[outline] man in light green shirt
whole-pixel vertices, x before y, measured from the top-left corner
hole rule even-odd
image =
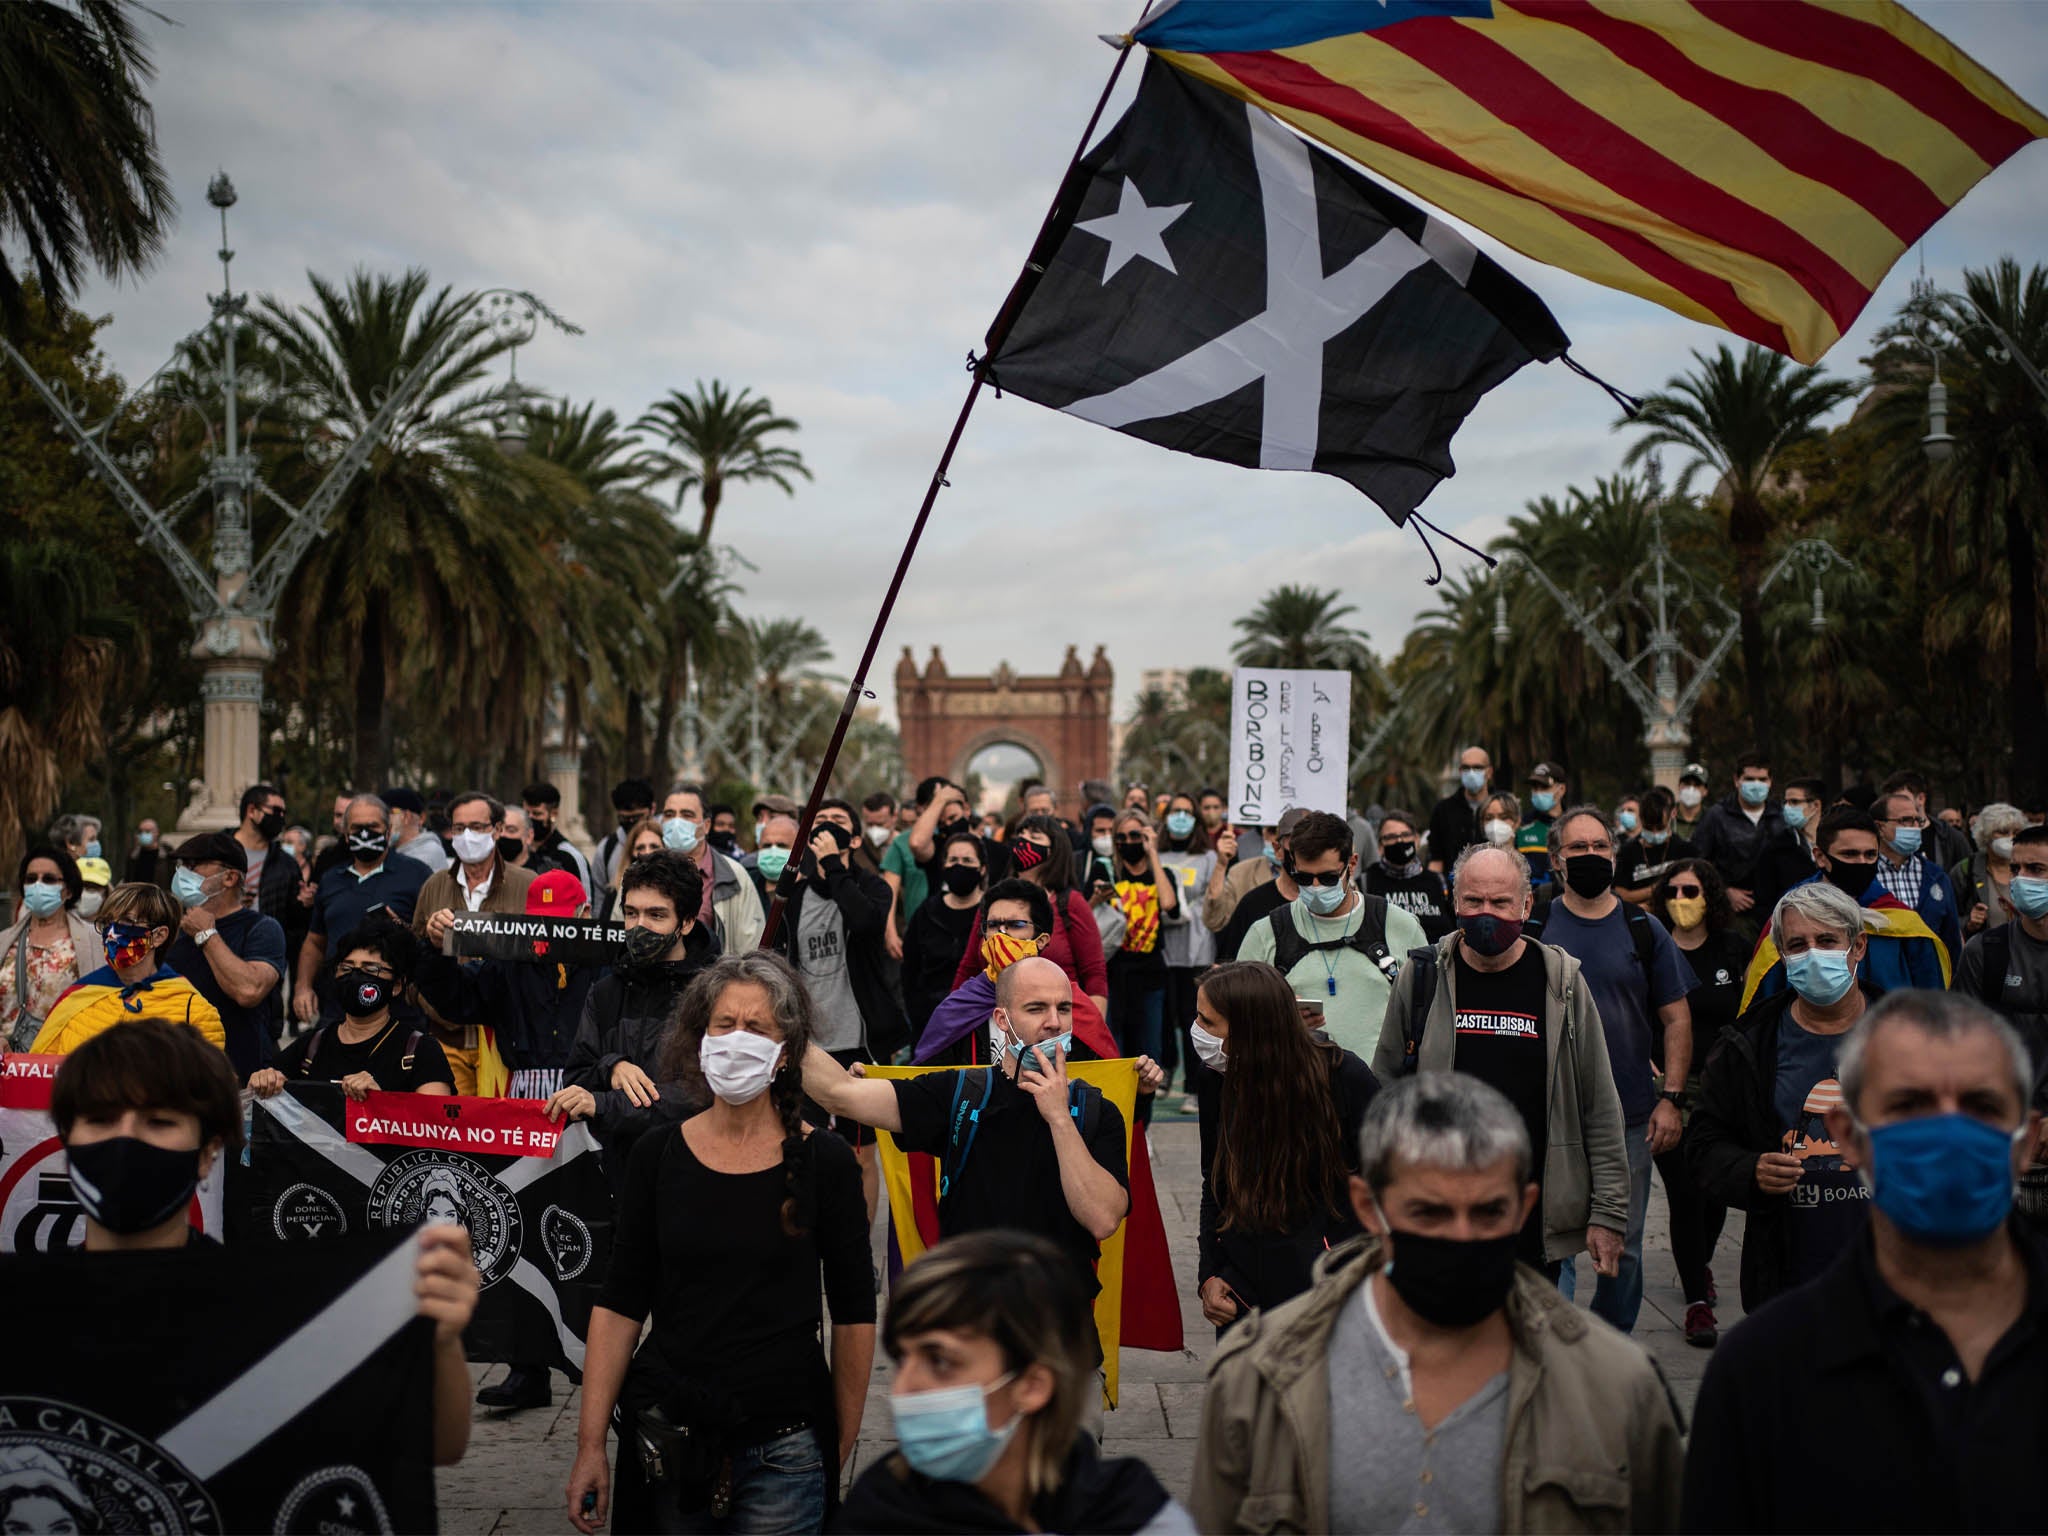
[[[1300,820],[1289,843],[1288,872],[1300,888],[1300,896],[1251,926],[1239,949],[1238,959],[1274,964],[1287,975],[1296,997],[1322,1003],[1324,1028],[1333,1041],[1369,1063],[1376,1047],[1394,976],[1410,951],[1427,946],[1425,931],[1412,915],[1356,888],[1357,863],[1350,828],[1341,817],[1313,811]]]

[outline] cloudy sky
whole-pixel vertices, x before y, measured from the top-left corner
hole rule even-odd
[[[90,289],[85,306],[115,316],[103,344],[130,379],[143,377],[200,321],[219,277],[206,180],[225,167],[240,191],[232,228],[238,283],[303,303],[306,274],[424,265],[439,283],[532,288],[587,333],[545,337],[521,355],[521,379],[634,416],[669,389],[712,377],[755,388],[803,424],[799,444],[817,479],[789,499],[770,486],[730,490],[718,529],[754,566],[744,608],[809,618],[851,670],[966,384],[963,367],[1015,274],[1113,58],[1096,36],[1130,24],[1131,1],[980,0],[976,3],[237,4],[156,2],[169,23],[144,23],[158,63],[157,130],[184,214],[165,260],[140,284]],[[1421,548],[1346,484],[1321,476],[1259,473],[1188,459],[1007,397],[978,407],[876,663],[882,704],[900,647],[942,645],[953,671],[1055,668],[1066,644],[1106,644],[1127,702],[1144,667],[1226,664],[1233,619],[1281,581],[1337,585],[1378,648],[1390,653],[1431,597]],[[1615,470],[1622,449],[1605,396],[1557,367],[1531,368],[1488,397],[1453,445],[1459,472],[1425,503],[1426,515],[1478,545],[1527,500]],[[1481,245],[1544,295],[1588,367],[1636,393],[1655,388],[1723,334],[1523,258],[1480,236]],[[2005,252],[2041,261],[2048,149],[2035,144],[1980,185],[1925,242],[1928,273],[1945,283]],[[2048,5],[1922,0],[1914,7],[2036,105],[2048,105]],[[1906,294],[1910,255],[1827,362],[1852,371],[1874,328]]]

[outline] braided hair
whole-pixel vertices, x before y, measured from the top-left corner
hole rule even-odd
[[[758,950],[721,957],[698,974],[681,997],[662,1055],[661,1076],[680,1085],[691,1103],[707,1106],[713,1097],[701,1067],[701,1046],[717,1003],[730,985],[752,985],[766,991],[784,1049],[783,1060],[770,1083],[769,1096],[781,1122],[785,1195],[780,1214],[783,1231],[794,1238],[809,1231],[814,1221],[815,1192],[808,1174],[803,1119],[802,1063],[813,1037],[813,1004],[800,978],[787,961],[772,952]]]

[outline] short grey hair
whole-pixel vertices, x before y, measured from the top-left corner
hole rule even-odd
[[[382,798],[374,794],[365,792],[353,795],[349,799],[343,813],[345,822],[348,814],[358,805],[368,805],[374,808],[383,819],[388,827],[390,820],[390,807]]]
[[[1596,820],[1601,826],[1611,845],[1617,841],[1616,828],[1604,810],[1590,802],[1572,806],[1557,816],[1550,826],[1547,843],[1548,849],[1554,863],[1560,851],[1565,827],[1574,820],[1589,817]]]
[[[1468,845],[1460,851],[1453,863],[1451,873],[1451,887],[1453,898],[1468,863],[1483,855],[1498,855],[1511,860],[1518,876],[1522,895],[1526,898],[1532,893],[1532,872],[1527,860],[1519,851],[1511,847],[1497,847],[1485,841]]]
[[[1980,850],[1989,851],[1992,840],[2000,836],[2010,836],[2029,825],[2026,815],[2021,809],[2009,803],[1995,802],[1983,806],[1970,824],[1973,839]]]
[[[2034,1086],[2033,1066],[2025,1043],[2010,1022],[1967,994],[1923,989],[1899,989],[1890,992],[1870,1007],[1847,1035],[1838,1051],[1837,1076],[1846,1108],[1861,1123],[1859,1105],[1869,1046],[1879,1031],[1894,1023],[1909,1025],[1936,1039],[1950,1039],[1973,1030],[1992,1034],[2004,1048],[2012,1072],[2011,1080],[2023,1117],[2028,1109]]]
[[[1531,1138],[1520,1113],[1498,1089],[1469,1074],[1451,1072],[1425,1072],[1398,1080],[1374,1096],[1360,1129],[1360,1171],[1376,1199],[1395,1178],[1395,1163],[1464,1171],[1489,1167],[1504,1159],[1512,1159],[1518,1191],[1531,1180],[1533,1161]]]
[[[708,797],[702,785],[698,782],[678,779],[670,785],[663,799],[680,794],[694,795],[698,800],[701,808],[708,807]]]
[[[1814,880],[1793,887],[1782,896],[1771,914],[1769,929],[1772,945],[1783,955],[1785,940],[1785,920],[1789,913],[1797,912],[1816,925],[1841,930],[1851,938],[1864,931],[1864,910],[1856,899],[1828,881]]]

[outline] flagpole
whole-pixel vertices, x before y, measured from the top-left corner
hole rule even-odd
[[[1137,46],[1132,34],[1126,34],[1111,72],[1059,184],[1027,259],[987,334],[982,355],[971,359],[972,381],[912,525],[839,714],[799,821],[796,847],[774,889],[759,948],[771,949],[777,940],[786,904],[795,892],[811,829],[859,701],[866,696],[866,680],[939,492],[948,485],[946,475],[970,415],[992,370],[992,359],[1005,339],[1032,287],[1034,257],[1059,216],[1072,173],[1087,148],[1128,58]],[[1132,33],[1144,23],[1142,14]]]

